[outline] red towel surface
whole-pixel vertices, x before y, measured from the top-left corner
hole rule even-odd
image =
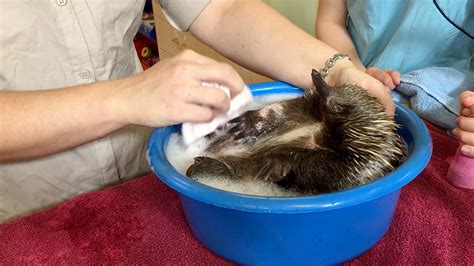
[[[8,265],[21,263],[44,264],[64,264],[107,263],[177,265],[201,264],[216,265],[230,264],[207,250],[192,234],[185,221],[176,193],[159,181],[151,174],[103,191],[84,194],[51,209],[6,223],[0,225],[0,264]],[[347,264],[352,265],[429,265],[474,265],[474,190],[462,189],[451,186],[446,180],[449,163],[454,158],[457,142],[431,127],[434,149],[432,160],[420,176],[402,189],[400,199],[393,222],[388,232],[378,244],[366,253]]]

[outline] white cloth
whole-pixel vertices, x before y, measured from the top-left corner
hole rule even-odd
[[[217,129],[218,127],[223,125],[230,120],[240,115],[253,100],[252,94],[246,85],[245,88],[237,95],[232,99],[230,104],[229,109],[226,113],[222,113],[215,116],[213,120],[209,122],[195,123],[187,122],[189,123],[183,123],[181,131],[182,133],[183,141],[185,145],[189,145],[194,142],[200,138],[205,136]],[[203,82],[203,85],[210,86],[218,88],[222,90],[230,97],[230,93],[229,89],[225,86],[214,83]]]
[[[142,71],[133,43],[133,39],[138,30],[145,0],[34,0],[0,0],[0,90],[40,90],[65,87],[105,80],[118,79],[136,74]],[[14,163],[0,164],[0,222],[53,205],[80,193],[99,189],[149,172],[145,154],[150,129],[135,126],[131,126],[103,138],[67,151],[38,159]],[[170,1],[167,6],[174,10],[173,17],[180,18],[179,12]],[[186,21],[195,20],[188,15]]]

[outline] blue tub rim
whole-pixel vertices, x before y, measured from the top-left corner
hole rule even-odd
[[[404,162],[397,169],[373,182],[349,189],[332,193],[308,196],[286,197],[273,197],[249,195],[226,191],[205,185],[191,179],[177,172],[165,156],[165,149],[158,149],[158,147],[166,147],[169,134],[178,130],[180,126],[174,126],[154,129],[149,141],[147,156],[153,172],[160,180],[180,194],[201,202],[223,208],[249,212],[266,213],[300,213],[328,211],[369,202],[399,190],[421,173],[428,163],[432,154],[432,143],[430,134],[424,122],[411,110],[397,103],[396,115],[406,117],[407,129],[412,136],[414,145],[412,151]],[[301,89],[283,82],[267,82],[248,85],[254,96],[277,94],[301,94]]]

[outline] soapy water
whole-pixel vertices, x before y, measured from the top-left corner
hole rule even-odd
[[[273,183],[257,180],[247,181],[239,179],[228,179],[215,176],[200,176],[193,179],[203,184],[223,190],[250,195],[275,197],[292,196],[299,196],[293,191],[287,190]],[[205,155],[205,151],[209,144],[205,138],[201,138],[190,145],[186,147],[179,133],[175,133],[170,136],[166,149],[166,157],[176,170],[182,175],[186,175],[186,171],[193,162],[195,157],[201,156]],[[269,95],[254,97],[254,102],[249,106],[248,110],[252,110],[259,109],[266,105],[297,97],[297,94],[279,94],[277,95]]]

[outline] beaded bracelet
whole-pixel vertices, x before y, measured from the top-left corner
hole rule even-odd
[[[337,53],[325,62],[325,67],[320,70],[319,72],[322,78],[324,78],[328,75],[330,68],[331,68],[335,65],[338,60],[347,58],[348,59],[350,60],[349,56],[347,54],[341,53]]]

